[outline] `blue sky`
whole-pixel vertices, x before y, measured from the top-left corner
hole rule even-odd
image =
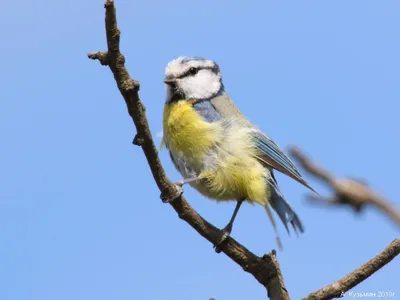
[[[131,144],[135,131],[110,71],[87,58],[87,52],[105,49],[103,0],[71,1],[20,1],[4,1],[0,14],[1,57],[0,132],[2,143],[0,150],[0,300],[167,299],[265,299],[264,288],[223,254],[215,254],[211,245],[178,218],[172,208],[162,203],[141,150]],[[141,93],[154,137],[160,131],[164,97],[163,74],[166,63],[179,55],[197,55],[216,60],[220,65],[227,91],[248,118],[260,127],[285,149],[295,144],[337,175],[364,178],[371,186],[398,206],[400,154],[399,128],[400,12],[399,1],[195,1],[138,1],[116,0],[122,39],[121,44],[131,76],[141,82]],[[376,255],[400,234],[398,229],[380,214],[370,210],[359,217],[347,209],[328,210],[310,206],[304,200],[307,190],[289,178],[277,175],[282,192],[293,205],[305,224],[306,232],[300,238],[288,237],[280,225],[280,230],[285,248],[278,256],[287,287],[293,299],[297,299],[339,278]],[[238,216],[232,236],[260,256],[275,247],[273,232],[263,208],[244,205]],[[217,226],[225,226],[235,204],[217,204],[206,199],[187,186],[184,192],[192,205],[202,216]],[[400,297],[398,281],[400,263],[397,259],[353,290],[359,292],[393,291]],[[171,180],[180,179],[165,151],[160,156]],[[311,184],[323,195],[329,191],[307,176]]]

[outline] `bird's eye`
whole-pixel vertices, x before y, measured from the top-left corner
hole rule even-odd
[[[198,73],[198,69],[193,67],[192,66],[189,70],[189,74],[192,75],[194,75]]]

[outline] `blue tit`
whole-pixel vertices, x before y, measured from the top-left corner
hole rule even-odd
[[[243,201],[260,204],[265,208],[275,230],[279,247],[280,241],[273,215],[270,206],[276,212],[289,233],[289,223],[297,233],[305,230],[298,216],[283,196],[278,187],[273,171],[277,170],[285,174],[314,191],[304,179],[294,164],[283,152],[278,145],[245,118],[229,97],[224,87],[219,66],[214,61],[195,57],[180,57],[167,64],[165,82],[167,86],[167,93],[163,116],[163,139],[162,144],[168,149],[173,163],[183,177],[181,185],[187,183],[203,195],[217,201],[238,201],[228,225],[223,229],[220,242],[216,245],[217,251],[227,237],[231,233],[234,221]]]

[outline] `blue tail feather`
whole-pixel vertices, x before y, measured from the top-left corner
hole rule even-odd
[[[288,233],[290,234],[288,224],[290,223],[297,234],[298,234],[299,230],[302,234],[304,231],[304,227],[298,216],[287,201],[285,199],[279,190],[277,183],[274,177],[272,177],[267,181],[270,187],[271,192],[271,196],[270,203],[272,207],[276,212],[284,225]]]

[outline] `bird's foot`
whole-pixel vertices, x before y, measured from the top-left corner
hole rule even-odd
[[[216,253],[219,253],[223,250],[221,250],[221,246],[225,243],[228,238],[229,237],[232,230],[232,224],[228,224],[226,227],[221,230],[221,236],[217,244],[214,245],[214,246]]]
[[[182,190],[183,185],[199,180],[199,177],[195,177],[197,178],[193,178],[185,179],[181,180],[174,183],[173,183],[176,189],[176,194],[172,195],[166,195],[162,193],[160,196],[160,197],[164,203],[169,203],[173,201],[179,197],[183,194],[183,188]]]
[[[178,183],[174,183],[174,188],[175,186],[176,193],[175,193],[171,195],[166,195],[163,193],[161,193],[160,197],[163,203],[168,203],[172,202],[176,199],[180,197],[183,193],[182,185],[181,185],[179,181]]]

